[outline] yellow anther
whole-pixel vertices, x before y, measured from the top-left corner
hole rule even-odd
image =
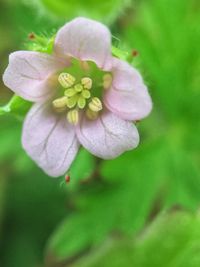
[[[91,89],[92,87],[92,79],[88,77],[85,77],[81,79],[81,83],[85,89]]]
[[[85,107],[86,103],[86,101],[84,97],[80,96],[78,100],[77,104],[80,109],[83,109]]]
[[[76,125],[78,123],[79,117],[78,111],[75,109],[74,110],[70,110],[67,114],[67,118],[68,122],[74,125]]]
[[[103,77],[103,85],[104,89],[109,89],[112,83],[112,78],[111,74],[105,74]]]
[[[98,112],[92,111],[92,110],[88,108],[86,111],[86,115],[88,119],[93,120],[97,119],[98,115],[99,115]]]
[[[83,90],[83,86],[80,84],[76,84],[74,87],[74,88],[77,92],[81,92]]]
[[[58,80],[62,87],[67,88],[68,88],[74,85],[76,79],[71,74],[65,73],[60,73],[60,76],[59,74]]]
[[[72,108],[77,104],[78,96],[76,95],[73,96],[67,99],[67,106],[68,108]]]
[[[67,104],[67,100],[69,99],[65,96],[62,97],[57,99],[55,99],[52,103],[54,107],[55,108],[59,108],[57,109],[62,108],[64,108]]]
[[[69,97],[73,96],[77,93],[75,89],[73,88],[69,88],[71,89],[67,89],[64,93],[64,95]]]
[[[81,94],[84,98],[89,99],[91,95],[91,93],[87,90],[83,90]]]
[[[97,112],[101,110],[102,110],[102,103],[100,99],[96,97],[92,98],[91,102],[89,104],[89,109],[95,112]]]

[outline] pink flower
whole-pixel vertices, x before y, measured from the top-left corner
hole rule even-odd
[[[58,32],[55,39],[53,55],[30,51],[20,51],[12,53],[9,58],[9,64],[3,76],[3,80],[6,86],[23,98],[35,103],[28,113],[23,125],[22,144],[28,155],[50,176],[61,176],[68,170],[78,151],[80,144],[96,156],[105,159],[111,159],[117,157],[125,151],[135,148],[139,142],[139,135],[136,127],[132,122],[143,118],[148,115],[152,107],[152,103],[146,87],[139,72],[127,63],[112,56],[111,51],[111,35],[107,27],[98,22],[84,18],[76,18],[62,27]]]

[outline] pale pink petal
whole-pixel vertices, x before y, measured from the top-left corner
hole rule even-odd
[[[43,100],[49,97],[55,92],[56,88],[54,79],[50,79],[54,73],[61,69],[62,70],[67,63],[62,62],[54,57],[44,53],[27,51],[18,51],[10,54],[9,59],[9,64],[3,76],[3,80],[6,86],[8,87],[18,95],[27,100],[35,102]]]
[[[101,68],[107,68],[111,58],[111,35],[107,27],[102,24],[98,22],[93,20],[80,17],[81,18],[77,18],[66,24],[59,30],[55,39],[55,53],[61,56],[68,57],[74,57],[83,61],[87,60],[89,61],[93,61]]]
[[[76,137],[74,127],[68,123],[65,116],[59,116],[52,111],[48,104],[42,104],[36,103],[31,109],[28,114],[25,120],[23,128],[22,143],[23,147],[27,153],[48,175],[56,177],[64,174],[68,170],[78,151],[79,147],[79,143]]]
[[[141,76],[138,71],[127,63],[117,59],[113,59],[114,63],[112,71],[113,77],[113,82],[110,89],[106,90],[104,96],[104,103],[107,107],[110,110],[121,118],[127,120],[136,121],[134,120],[139,120],[147,116],[150,112],[152,108],[152,102],[146,86],[145,86]]]
[[[112,113],[108,111],[104,111],[99,118],[93,121],[89,120],[84,116],[83,116],[81,121],[76,130],[77,136],[81,144],[94,155],[104,159],[111,159],[116,157],[126,151],[134,148],[138,146],[139,140],[139,135],[136,127],[130,122],[121,119]]]

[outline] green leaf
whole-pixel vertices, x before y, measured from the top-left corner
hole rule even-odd
[[[14,95],[9,102],[5,106],[1,107],[0,108],[0,115],[11,114],[15,115],[20,118],[23,118],[24,116],[30,108],[32,104],[32,103],[28,101],[23,99],[20,97],[16,95]]]
[[[73,162],[68,173],[69,173],[70,177],[70,183],[68,186],[69,189],[74,189],[78,186],[76,185],[80,185],[80,181],[82,181],[85,179],[89,179],[95,169],[95,157],[88,152],[88,151],[83,148],[81,148],[77,156]]]
[[[4,213],[4,209],[5,199],[6,193],[5,195],[6,187],[6,176],[4,172],[6,171],[1,171],[0,178],[0,237],[1,235],[1,225],[3,221],[4,215],[3,217]]]
[[[157,158],[163,158],[163,147],[157,143],[153,144],[154,152],[151,152],[149,147],[146,152],[142,162],[140,160],[142,153],[131,152],[127,153],[118,159],[111,161],[103,162],[99,167],[98,173],[93,181],[82,186],[78,192],[76,198],[73,202],[76,211],[62,223],[51,237],[47,247],[47,259],[53,255],[54,260],[57,262],[63,261],[84,252],[89,247],[99,244],[113,231],[118,231],[125,234],[136,233],[144,224],[150,210],[151,210],[156,193],[158,189],[160,173],[162,165],[159,170],[154,176],[154,170],[157,163]],[[134,164],[130,164],[131,158]],[[147,183],[148,178],[151,182]],[[135,157],[132,155],[135,153]]]
[[[151,88],[155,105],[159,105],[160,112],[166,115],[168,119],[177,122],[178,118],[196,126],[196,117],[200,115],[200,111],[198,104],[200,98],[199,81],[199,77],[197,74],[200,70],[199,44],[200,40],[200,36],[198,26],[200,22],[199,9],[193,10],[196,4],[195,0],[188,1],[186,0],[169,0],[168,2],[159,0],[152,0],[150,1],[142,1],[136,12],[133,10],[132,20],[127,27],[122,30],[124,33],[124,39],[130,47],[135,47],[140,53],[140,57]]]
[[[53,254],[55,262],[60,262],[71,259],[84,252],[87,248],[96,246],[106,239],[107,236],[113,232],[118,232],[124,235],[136,234],[144,225],[151,211],[155,209],[159,210],[163,207],[170,207],[176,204],[194,209],[198,206],[200,193],[199,187],[200,178],[195,164],[192,164],[190,158],[185,156],[183,152],[177,147],[171,147],[169,140],[162,137],[154,142],[143,144],[143,146],[136,151],[129,152],[114,160],[110,161],[103,161],[99,167],[100,176],[97,176],[93,183],[87,184],[77,192],[76,199],[72,201],[75,208],[74,213],[63,222],[62,226],[57,229],[51,238],[47,248],[47,258]],[[177,159],[178,151],[181,156]],[[192,176],[187,175],[190,172]]]
[[[78,212],[72,213],[71,216],[67,217],[62,223],[56,230],[51,237],[47,245],[46,254],[46,260],[51,262],[58,263],[74,257],[82,253],[93,245],[101,243],[107,235],[109,230],[113,227],[115,217],[113,217],[112,212],[112,207],[110,204],[104,212],[106,201],[110,199],[108,194],[105,193],[97,187],[95,191],[97,198],[89,196],[88,195],[89,199],[85,202],[90,202],[91,206],[85,205],[84,200],[80,200],[79,204],[82,209]],[[99,196],[100,192],[104,200],[99,201]],[[102,222],[106,217],[106,221]],[[83,205],[85,208],[85,210],[83,209]]]
[[[41,10],[41,6],[46,9],[53,14],[60,18],[71,19],[80,15],[98,20],[109,23],[111,23],[122,13],[125,8],[131,4],[131,0],[109,0],[105,1],[97,0],[95,1],[91,0],[87,0],[83,1],[79,0],[75,1],[71,0],[66,1],[60,0],[55,1],[51,0],[38,0],[38,6]]]
[[[71,266],[76,267],[102,267],[100,266],[109,267],[133,266],[142,267],[147,267],[151,266],[158,267],[162,266],[165,267],[198,267],[200,264],[200,256],[199,252],[200,246],[200,217],[199,213],[193,214],[179,211],[166,214],[160,215],[145,231],[134,240],[130,239],[126,240],[122,239],[115,239],[111,242],[107,242],[100,247],[92,251],[88,256]]]

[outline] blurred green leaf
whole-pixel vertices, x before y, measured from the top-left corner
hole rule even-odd
[[[23,118],[24,116],[30,108],[32,104],[32,103],[16,95],[14,95],[9,102],[5,106],[1,107],[0,108],[0,115],[11,114],[15,115],[20,118]]]
[[[54,262],[61,262],[75,257],[81,254],[89,248],[101,243],[110,234],[114,231],[126,235],[137,233],[144,225],[151,211],[155,212],[159,211],[162,207],[170,207],[176,204],[193,209],[197,208],[200,198],[200,179],[198,170],[189,157],[179,150],[174,153],[174,149],[181,149],[171,147],[169,140],[162,137],[159,140],[145,145],[137,151],[129,152],[114,160],[110,161],[103,161],[100,166],[100,174],[103,179],[100,183],[94,182],[81,189],[73,202],[75,210],[72,215],[65,220],[62,225],[58,228],[49,241],[47,249],[47,259],[53,255]],[[179,153],[180,157],[176,157]]]
[[[147,267],[151,266],[158,267],[162,266],[165,267],[198,267],[200,264],[200,241],[199,243],[200,235],[200,214],[193,214],[179,211],[161,215],[141,234],[134,240],[130,239],[128,240],[118,239],[106,243],[101,247],[97,248],[90,253],[91,254],[72,266],[75,267],[102,267],[119,267],[123,266],[130,267],[128,266]]]
[[[174,212],[171,214],[167,214],[158,218],[149,228],[140,239],[136,243],[136,248],[134,254],[134,264],[137,266],[148,266],[185,267],[196,267],[200,265],[200,256],[199,252],[200,248],[200,218],[199,213],[195,214],[186,213],[182,212]]]
[[[66,1],[60,0],[55,1],[51,0],[38,0],[38,9],[42,6],[56,16],[60,18],[71,19],[80,15],[109,23],[111,23],[122,13],[125,8],[131,4],[131,0],[110,0],[104,1],[98,0],[92,1],[94,0],[84,0],[86,1],[76,0],[77,1],[70,0]]]
[[[170,0],[168,1],[154,0],[142,1],[138,7],[137,12],[132,13],[128,25],[126,23],[122,31],[124,32],[124,39],[130,47],[135,47],[140,53],[141,61],[145,70],[145,74],[148,78],[150,85],[155,105],[159,107],[160,112],[171,121],[177,121],[177,119],[185,120],[189,123],[194,123],[195,117],[200,115],[200,111],[198,104],[200,97],[199,82],[199,77],[197,74],[200,70],[200,56],[199,51],[200,33],[198,27],[200,23],[199,8],[196,0],[186,1],[188,0]]]
[[[72,257],[83,252],[86,248],[98,244],[104,240],[107,235],[113,231],[117,231],[128,234],[137,232],[144,224],[150,210],[151,210],[156,193],[159,187],[159,172],[153,175],[154,170],[157,163],[157,158],[163,157],[163,147],[156,143],[153,151],[149,148],[145,158],[143,156],[143,163],[140,162],[141,152],[136,153],[134,164],[130,164],[130,160],[133,156],[133,152],[127,153],[121,157],[113,161],[102,162],[99,170],[102,176],[94,176],[100,180],[95,180],[81,187],[77,195],[73,205],[78,212],[74,212],[71,216],[67,218],[51,237],[47,247],[47,259],[53,255],[55,261],[61,261]],[[147,183],[148,178],[152,181]],[[159,170],[163,170],[161,165]]]
[[[6,188],[6,178],[4,173],[2,172],[1,171],[0,180],[0,238],[1,236],[1,229],[4,216],[4,206],[5,202]]]
[[[96,167],[94,156],[89,153],[88,151],[83,148],[81,148],[77,156],[73,162],[71,168],[70,166],[69,174],[71,178],[70,180],[70,184],[68,186],[69,189],[74,189],[79,183],[85,179],[88,179],[92,175],[95,170],[95,165]]]

